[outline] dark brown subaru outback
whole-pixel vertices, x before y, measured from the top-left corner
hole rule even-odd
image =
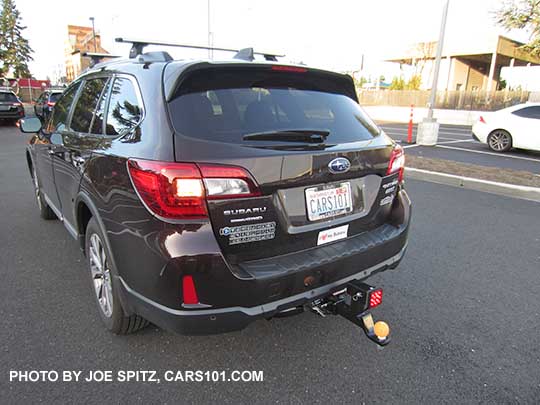
[[[307,308],[321,315],[339,314],[363,327],[368,336],[374,333],[370,310],[381,303],[382,291],[363,282],[370,274],[397,267],[406,250],[411,204],[403,187],[404,151],[373,123],[358,104],[351,77],[303,66],[278,63],[273,55],[266,55],[266,60],[256,61],[249,49],[226,61],[174,60],[165,52],[142,53],[143,43],[134,43],[130,59],[116,60],[96,65],[73,82],[59,98],[48,121],[42,125],[36,118],[22,121],[21,130],[33,133],[26,154],[41,215],[45,219],[59,218],[84,251],[100,316],[113,333],[130,333],[150,323],[182,334],[209,334],[240,330],[254,320],[297,314]],[[381,333],[372,340],[388,341]]]

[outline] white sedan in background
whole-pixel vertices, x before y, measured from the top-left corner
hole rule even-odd
[[[490,149],[496,152],[505,152],[513,148],[525,149],[529,150],[540,151],[540,103],[528,103],[517,105],[493,112],[483,113],[479,118],[472,128],[473,137],[479,141],[487,144]]]

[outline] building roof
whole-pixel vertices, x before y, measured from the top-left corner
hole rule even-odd
[[[445,40],[442,56],[467,59],[480,62],[490,63],[492,54],[497,52],[497,65],[509,65],[512,58],[515,66],[522,66],[530,63],[533,65],[540,65],[540,57],[536,57],[520,49],[523,43],[501,35],[484,34],[472,36],[469,41],[454,41],[450,38]],[[437,47],[437,41],[415,43],[402,54],[386,59],[386,61],[408,64],[413,64],[413,61],[422,59],[427,60],[435,58]]]

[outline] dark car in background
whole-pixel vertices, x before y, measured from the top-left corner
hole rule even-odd
[[[35,114],[39,117],[45,122],[49,118],[55,104],[61,95],[63,91],[62,89],[58,90],[47,90],[42,93],[35,101],[34,110]]]
[[[14,123],[25,116],[24,107],[20,99],[10,89],[6,89],[0,88],[0,120]]]
[[[173,61],[166,53],[150,53],[94,66],[72,83],[57,101],[47,125],[42,129],[37,119],[23,121],[22,131],[35,133],[29,143],[26,156],[42,218],[60,218],[86,255],[92,287],[101,318],[112,333],[130,333],[150,323],[183,334],[210,334],[242,329],[254,320],[283,315],[336,297],[353,281],[363,280],[375,273],[397,267],[405,252],[412,205],[403,187],[404,150],[378,128],[358,105],[354,84],[349,76],[303,66],[235,59],[223,61],[189,60]],[[382,290],[368,304],[376,307],[382,299]]]

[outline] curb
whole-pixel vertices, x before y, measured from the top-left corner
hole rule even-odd
[[[406,167],[405,172],[408,178],[426,181],[458,187],[496,194],[505,196],[533,201],[540,202],[540,188],[523,186],[490,181],[444,173]]]

